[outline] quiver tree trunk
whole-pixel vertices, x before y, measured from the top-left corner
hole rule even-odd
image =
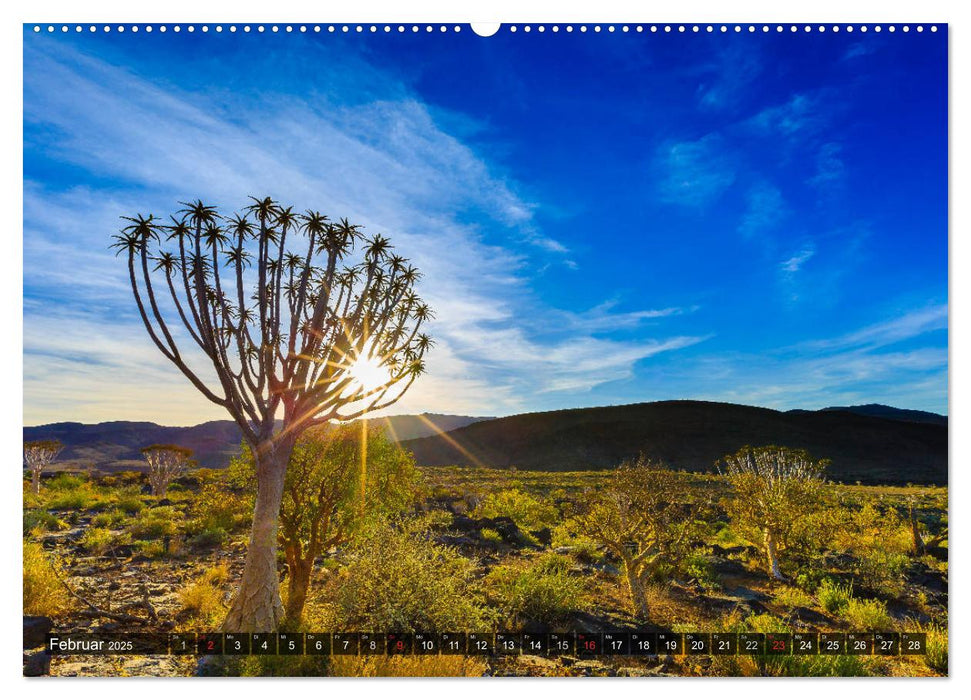
[[[313,566],[313,560],[301,557],[288,558],[289,575],[288,580],[288,594],[285,612],[287,622],[297,626],[301,620],[303,611],[309,591],[311,573]]]
[[[926,552],[926,546],[920,531],[919,524],[916,515],[913,502],[910,502],[908,512],[912,538],[912,549],[914,554],[920,556]]]
[[[624,572],[626,577],[627,585],[633,608],[636,615],[639,619],[644,620],[648,619],[649,615],[649,609],[647,604],[645,587],[642,574],[638,571],[638,567],[632,562],[624,561]]]
[[[767,527],[764,532],[764,545],[767,561],[768,571],[773,578],[781,581],[785,580],[781,572],[778,561],[778,557],[777,544],[774,533]]]
[[[275,632],[284,616],[277,567],[278,518],[282,499],[286,469],[293,445],[291,440],[263,443],[254,451],[257,470],[257,492],[250,538],[242,579],[223,626],[223,632]]]
[[[166,496],[168,483],[166,479],[154,474],[150,474],[149,479],[152,495],[156,497],[163,498]]]
[[[35,468],[31,470],[31,485],[32,491],[35,495],[39,495],[40,491],[40,486],[41,468]]]

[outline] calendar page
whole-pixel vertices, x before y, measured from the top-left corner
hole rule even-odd
[[[23,674],[31,677],[369,676],[522,677],[948,676],[948,25],[944,23],[638,23],[424,24],[420,23],[25,23],[23,47]]]

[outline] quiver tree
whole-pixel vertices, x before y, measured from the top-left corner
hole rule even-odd
[[[789,545],[791,536],[802,528],[806,520],[820,507],[825,470],[829,460],[815,460],[804,450],[773,446],[754,448],[746,446],[734,454],[724,457],[719,466],[729,481],[733,494],[728,506],[734,521],[743,530],[753,530],[762,536],[755,543],[763,550],[768,572],[775,579],[784,580],[779,563],[779,553]]]
[[[395,253],[386,237],[365,238],[360,229],[344,220],[334,223],[315,210],[300,214],[269,199],[252,198],[252,205],[228,217],[199,201],[187,205],[165,224],[152,215],[128,217],[113,246],[126,257],[130,283],[139,314],[153,343],[207,399],[226,410],[239,427],[253,455],[257,486],[253,523],[243,574],[223,627],[228,631],[275,631],[283,615],[276,564],[278,519],[288,461],[296,440],[308,428],[335,420],[347,421],[395,403],[424,370],[423,357],[432,341],[419,330],[432,313],[413,289],[421,274]]]
[[[141,451],[149,466],[148,478],[153,496],[164,498],[170,483],[187,469],[192,462],[192,450],[175,445],[155,444],[144,448]]]
[[[33,494],[40,494],[40,479],[42,471],[56,459],[63,447],[62,443],[57,440],[26,441],[23,446],[24,454],[24,462],[31,474],[31,486]]]
[[[675,566],[687,552],[692,534],[697,528],[698,507],[693,500],[687,474],[668,470],[661,464],[640,458],[633,463],[624,464],[613,473],[606,486],[577,519],[580,531],[605,548],[620,561],[634,610],[640,619],[647,619],[649,614],[645,591],[645,585],[650,576],[665,567]]]
[[[404,512],[414,501],[419,478],[412,456],[389,439],[380,427],[363,428],[354,423],[312,429],[303,434],[292,451],[285,480],[280,516],[279,541],[287,563],[287,580],[286,619],[290,625],[299,625],[310,588],[314,564],[317,558],[331,550],[345,545],[370,522]],[[230,463],[229,478],[233,485],[251,491],[254,486],[251,452],[244,446],[243,453]]]
[[[939,524],[939,530],[937,534],[929,534],[929,539],[925,539],[924,532],[926,525],[920,521],[920,510],[915,496],[911,495],[907,500],[907,517],[912,539],[912,553],[916,556],[921,556],[940,547],[942,543],[948,539],[948,526],[946,522]],[[946,508],[942,512],[947,513]]]

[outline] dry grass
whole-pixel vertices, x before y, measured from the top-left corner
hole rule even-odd
[[[481,677],[488,667],[484,660],[474,657],[440,655],[438,656],[332,656],[330,670],[332,676],[351,677]]]

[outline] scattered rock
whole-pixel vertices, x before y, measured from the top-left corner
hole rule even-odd
[[[23,649],[30,649],[46,646],[46,635],[52,631],[53,627],[53,622],[51,618],[44,616],[23,616]]]
[[[552,541],[552,531],[548,526],[537,530],[530,531],[530,535],[535,538],[538,542],[544,546],[549,546]]]
[[[33,677],[49,675],[50,669],[51,658],[46,649],[23,650],[23,676]]]
[[[798,606],[791,609],[790,614],[792,618],[813,626],[826,626],[832,623],[830,618],[823,614],[810,608]]]

